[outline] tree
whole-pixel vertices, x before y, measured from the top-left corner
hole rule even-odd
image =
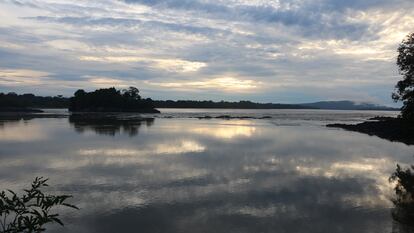
[[[86,92],[82,90],[76,91],[74,97],[70,97],[69,111],[74,112],[130,112],[153,113],[159,113],[159,110],[154,109],[154,105],[152,99],[142,99],[137,88],[133,87],[121,91],[113,87],[109,88],[105,88],[96,90],[92,92]]]
[[[409,122],[414,122],[414,33],[411,33],[403,40],[398,49],[399,54],[397,60],[397,65],[399,66],[399,70],[400,74],[404,76],[403,80],[399,81],[396,86],[396,90],[391,97],[396,101],[403,101],[403,106],[401,112],[402,118],[411,121]]]
[[[48,223],[57,223],[63,226],[62,222],[59,218],[59,214],[55,213],[51,213],[53,208],[53,207],[64,206],[76,209],[79,209],[77,207],[66,202],[67,199],[72,197],[69,195],[58,195],[58,196],[47,194],[42,191],[42,188],[46,187],[48,179],[44,179],[43,177],[36,177],[32,183],[30,189],[25,189],[22,196],[17,195],[14,191],[8,190],[8,192],[4,191],[0,192],[0,233],[18,233],[23,232],[38,233],[46,230],[44,225]]]
[[[125,89],[121,92],[123,92],[123,96],[130,99],[136,100],[140,100],[141,98],[139,94],[139,90],[135,87],[131,87],[133,86],[129,87],[128,89]]]
[[[75,98],[76,97],[81,97],[85,95],[87,93],[82,89],[80,89],[78,90],[74,93]]]

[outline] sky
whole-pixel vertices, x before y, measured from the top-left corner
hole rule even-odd
[[[325,100],[350,100],[390,105],[394,104],[390,97],[396,83],[401,77],[395,64],[398,45],[407,34],[414,31],[414,1],[408,0],[192,0],[0,0],[0,92],[33,93],[39,95],[59,95],[70,96],[78,89],[91,90],[113,86],[120,89],[135,86],[140,90],[142,96],[158,99],[226,100],[230,101],[249,100],[260,102],[297,103]]]

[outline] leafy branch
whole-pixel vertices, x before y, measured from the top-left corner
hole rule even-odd
[[[32,233],[42,232],[46,230],[44,225],[48,223],[57,223],[63,226],[63,222],[59,218],[59,214],[52,212],[53,207],[64,206],[75,209],[79,209],[74,205],[65,202],[73,196],[69,195],[52,195],[44,193],[41,189],[48,186],[47,181],[49,180],[42,177],[36,177],[32,183],[30,189],[24,189],[24,194],[20,196],[11,190],[3,191],[0,192],[0,233],[18,233],[23,232]]]

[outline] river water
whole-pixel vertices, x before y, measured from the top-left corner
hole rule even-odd
[[[360,122],[375,116],[396,116],[395,112],[302,110],[235,110],[161,109],[163,113],[159,115],[144,115],[155,118],[141,121],[97,121],[73,119],[66,117],[12,119],[0,120],[0,190],[7,189],[19,190],[26,187],[37,176],[48,177],[50,186],[47,191],[58,194],[70,194],[75,197],[70,201],[78,206],[80,210],[61,210],[65,227],[49,226],[47,232],[89,232],[93,233],[120,232],[215,232],[308,232],[393,232],[398,228],[392,220],[390,213],[393,187],[388,180],[398,163],[404,166],[414,163],[414,148],[401,143],[392,142],[363,134],[324,127],[328,123],[353,123]],[[224,114],[228,116],[235,119],[221,119]],[[199,119],[207,116],[213,119]]]

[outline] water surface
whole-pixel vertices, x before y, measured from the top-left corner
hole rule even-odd
[[[324,127],[324,123],[343,122],[357,122],[378,115],[396,115],[394,112],[288,110],[263,110],[259,111],[240,110],[168,110],[155,118],[142,121],[83,121],[71,118],[37,118],[22,120],[0,121],[0,188],[21,189],[36,176],[50,177],[51,192],[72,194],[76,197],[72,201],[80,207],[80,211],[66,210],[64,214],[65,228],[51,227],[49,232],[280,232],[392,232],[394,226],[390,214],[392,191],[388,178],[395,169],[396,163],[407,165],[413,163],[413,147],[362,134]],[[206,115],[217,116],[224,114],[235,116],[271,116],[270,119],[225,120],[221,119],[201,120],[193,118]]]

